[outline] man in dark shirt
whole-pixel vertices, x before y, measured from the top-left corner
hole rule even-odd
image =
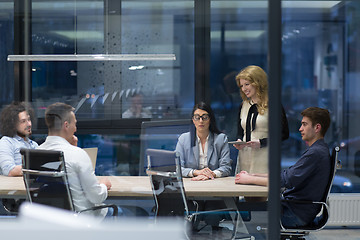
[[[292,166],[281,171],[281,187],[285,188],[283,195],[284,199],[288,199],[314,201],[320,201],[324,195],[330,174],[330,156],[328,147],[324,140],[325,134],[330,124],[330,115],[328,110],[316,107],[311,107],[304,110],[301,114],[303,117],[301,123],[300,131],[302,138],[309,147],[302,155],[300,159]],[[282,202],[282,222],[284,226],[291,227],[304,226],[311,222],[319,211],[319,208],[309,205],[291,204],[287,202]],[[254,184],[268,186],[268,174],[250,174],[243,171],[236,175],[235,183],[240,184]]]

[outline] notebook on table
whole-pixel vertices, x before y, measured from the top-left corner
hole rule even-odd
[[[83,150],[85,150],[89,156],[92,162],[93,169],[95,170],[96,163],[97,157],[98,148],[96,147],[92,148],[83,148]]]

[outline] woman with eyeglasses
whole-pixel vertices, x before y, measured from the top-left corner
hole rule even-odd
[[[192,122],[195,127],[195,131],[184,133],[179,137],[176,150],[180,155],[180,160],[182,167],[182,173],[183,177],[190,177],[195,181],[211,180],[215,178],[228,176],[231,172],[231,162],[227,136],[219,131],[216,125],[215,116],[210,106],[203,102],[200,102],[194,106],[192,113]]]
[[[219,131],[216,125],[215,116],[210,106],[203,102],[200,102],[194,106],[192,113],[192,120],[195,130],[192,128],[191,132],[184,133],[179,137],[176,150],[180,155],[180,160],[182,168],[182,173],[183,177],[191,177],[191,180],[198,181],[212,180],[216,178],[228,176],[231,172],[231,162],[227,136]],[[204,211],[226,208],[224,201],[220,200],[196,200],[198,211]],[[198,218],[199,222],[202,218],[206,224],[212,226],[212,231],[216,232],[222,229],[219,225],[219,222],[227,216],[222,213],[217,214],[210,214]],[[192,203],[191,201],[188,208],[192,209]]]
[[[240,71],[240,72],[236,77],[236,82],[240,90],[240,94],[243,100],[239,110],[238,133],[238,142],[242,144],[233,144],[233,146],[239,150],[238,158],[237,161],[236,174],[242,171],[246,171],[249,173],[268,173],[268,151],[267,147],[268,131],[268,82],[267,75],[261,67],[250,65]],[[289,131],[288,124],[284,109],[282,107],[282,140],[289,138]]]

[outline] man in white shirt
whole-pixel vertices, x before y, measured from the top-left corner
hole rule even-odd
[[[102,204],[107,197],[108,191],[111,187],[111,182],[107,179],[97,180],[91,161],[87,153],[82,149],[73,145],[76,140],[74,134],[77,130],[76,125],[76,119],[73,107],[64,103],[54,103],[47,108],[45,112],[45,119],[48,130],[48,136],[45,142],[39,146],[39,149],[55,150],[64,152],[64,156],[69,183],[74,205],[76,211],[80,211],[92,207]],[[82,214],[89,214],[95,216],[103,217],[107,214],[108,208],[104,208],[96,211],[87,211]]]

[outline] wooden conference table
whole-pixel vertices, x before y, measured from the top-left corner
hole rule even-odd
[[[267,197],[268,193],[268,187],[249,185],[240,185],[234,183],[234,176],[205,181],[192,181],[188,178],[183,178],[186,195],[189,197],[223,197],[221,198],[242,196],[251,197]],[[147,176],[105,176],[112,182],[112,187],[108,194],[109,198],[138,197],[153,197],[149,177]],[[26,191],[22,177],[9,177],[0,175],[0,198],[26,198]],[[100,179],[105,177],[99,176]]]

